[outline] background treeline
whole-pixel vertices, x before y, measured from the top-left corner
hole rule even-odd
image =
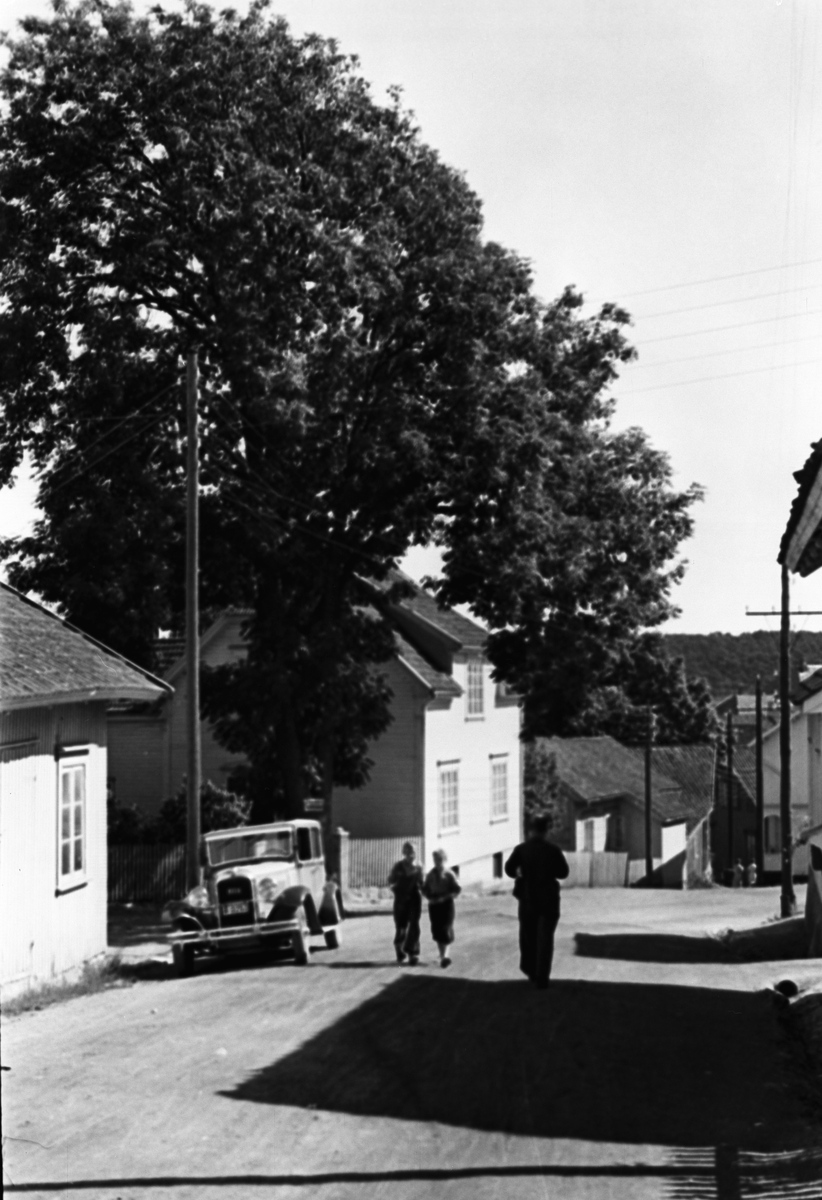
[[[757,674],[761,675],[765,693],[772,693],[778,689],[779,631],[760,630],[738,635],[717,632],[706,635],[690,634],[663,634],[666,647],[672,657],[683,657],[688,678],[701,677],[705,679],[715,700],[735,692],[750,693],[754,691]],[[811,665],[822,664],[822,632],[797,632],[792,639],[792,664],[795,672]]]

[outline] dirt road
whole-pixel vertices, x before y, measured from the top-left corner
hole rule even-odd
[[[8,1194],[138,1200],[252,1197],[391,1200],[548,1197],[552,1200],[774,1196],[822,1196],[822,1129],[809,1110],[770,995],[762,989],[787,976],[805,983],[822,978],[822,961],[730,965],[699,932],[756,923],[776,913],[775,892],[566,891],[552,987],[539,994],[516,974],[516,908],[509,894],[461,898],[454,966],[441,971],[427,942],[421,967],[394,966],[390,915],[374,914],[347,921],[342,951],[316,951],[308,968],[254,960],[212,967],[190,979],[159,978],[3,1022],[4,1173]]]

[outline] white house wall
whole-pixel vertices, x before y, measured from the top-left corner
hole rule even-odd
[[[79,969],[83,963],[104,952],[107,944],[106,759],[106,705],[97,703],[3,713],[0,719],[0,908],[4,932],[0,944],[0,989],[4,998],[38,984]],[[58,738],[65,745],[89,748],[83,760],[86,766],[86,872],[84,884],[71,891],[57,894],[58,766],[53,749]]]
[[[814,713],[814,705],[818,708],[822,700],[821,696],[812,697],[801,712],[793,715],[791,722],[791,812],[793,829],[796,834],[811,821],[810,799],[816,806],[822,806],[822,780],[819,775],[820,729],[822,714]],[[765,822],[770,817],[780,817],[780,769],[779,730],[776,726],[772,731],[768,731],[763,739],[763,807]],[[794,851],[793,868],[796,873],[803,874],[807,871],[807,848],[799,845]],[[772,872],[781,870],[781,854],[765,852],[763,856],[764,871]]]
[[[484,711],[482,718],[467,718],[467,664],[458,660],[453,667],[453,678],[463,687],[463,695],[452,700],[447,708],[440,701],[430,704],[425,715],[425,772],[424,776],[427,868],[431,866],[431,851],[439,845],[445,850],[451,864],[459,866],[461,883],[490,879],[493,874],[493,855],[509,853],[521,838],[521,807],[519,709],[515,706],[495,707],[495,686],[490,677],[490,667],[486,664],[483,671]],[[459,772],[459,827],[454,831],[439,828],[439,772],[441,764],[455,761]],[[500,755],[508,755],[508,814],[505,820],[493,820],[491,813],[491,764]]]

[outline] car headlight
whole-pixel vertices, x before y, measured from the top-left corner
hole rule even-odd
[[[278,889],[276,883],[270,878],[266,877],[258,881],[257,886],[258,897],[262,903],[270,905],[274,903]]]
[[[211,906],[210,898],[207,887],[200,885],[191,890],[185,898],[187,904],[192,907],[197,908],[206,908]]]

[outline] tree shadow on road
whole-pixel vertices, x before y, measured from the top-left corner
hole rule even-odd
[[[688,1147],[728,1144],[742,1150],[784,1150],[809,1143],[809,1127],[798,1096],[786,1082],[787,1049],[769,996],[709,989],[587,981],[553,981],[547,993],[535,992],[524,981],[491,982],[406,974],[290,1054],[258,1071],[224,1096],[248,1102],[318,1108],[352,1114],[434,1122],[518,1135]]]

